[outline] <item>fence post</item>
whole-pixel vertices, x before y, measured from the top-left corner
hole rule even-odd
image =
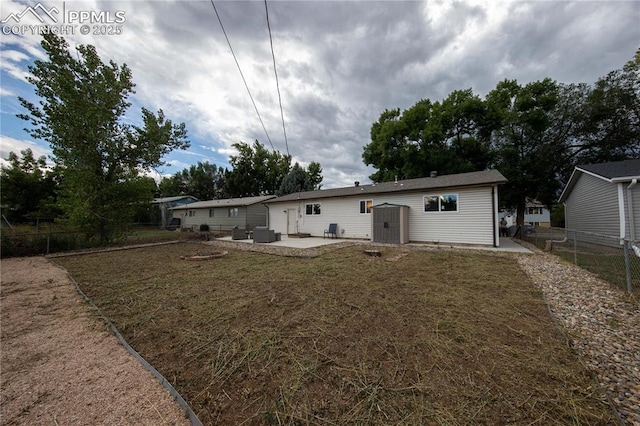
[[[47,234],[46,247],[46,255],[50,254],[49,253],[50,245],[50,234],[51,233]]]
[[[626,277],[627,287],[628,292],[630,293],[632,292],[631,279],[631,261],[629,253],[629,247],[630,241],[629,241],[625,239],[623,242],[625,262]]]
[[[574,231],[574,263],[577,267],[578,264],[577,247],[577,231]]]

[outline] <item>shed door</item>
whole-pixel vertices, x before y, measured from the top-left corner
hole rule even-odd
[[[400,244],[400,208],[392,207],[387,208],[375,208],[373,212],[373,220],[374,224],[373,235],[373,242],[390,243]]]

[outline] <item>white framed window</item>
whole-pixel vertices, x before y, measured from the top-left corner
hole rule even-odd
[[[443,194],[425,195],[423,198],[424,213],[443,212],[458,212],[458,193],[446,193],[448,194]]]
[[[319,203],[311,203],[305,205],[305,214],[308,215],[321,215],[321,204]]]
[[[191,217],[195,217],[196,213],[196,211],[194,210],[189,210],[188,212],[188,216]]]
[[[526,211],[527,214],[534,215],[541,215],[542,213],[542,207],[528,207]]]
[[[214,217],[214,209],[209,209],[209,216],[210,218]]]
[[[359,210],[360,214],[370,214],[372,210],[373,201],[371,200],[360,200],[359,203]]]
[[[232,218],[238,217],[238,208],[232,207],[234,208],[229,208],[229,209],[228,213],[229,217],[234,217]]]

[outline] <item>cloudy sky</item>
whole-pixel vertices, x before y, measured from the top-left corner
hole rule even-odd
[[[454,90],[471,88],[483,98],[502,79],[514,79],[524,83],[550,77],[562,83],[593,82],[630,60],[640,45],[640,1],[424,1],[267,1],[290,155],[303,166],[314,160],[323,166],[324,188],[350,185],[356,180],[366,183],[373,170],[362,163],[362,149],[370,140],[370,128],[384,109],[407,108],[421,99],[441,100]],[[74,34],[66,36],[71,46],[92,43],[104,59],[130,66],[137,89],[126,120],[138,121],[141,107],[163,111],[172,121],[186,123],[192,148],[172,153],[164,159],[170,163],[157,171],[169,175],[200,161],[227,167],[232,143],[258,141],[283,153],[287,153],[273,67],[264,1],[218,1],[214,2],[270,138],[269,142],[252,104],[210,1],[26,1],[3,0],[0,11],[2,21],[0,76],[0,157],[30,146],[38,155],[51,153],[46,143],[29,138],[15,114],[22,112],[17,95],[34,100],[33,87],[26,82],[27,68],[35,59],[45,59],[39,47],[40,36],[32,34],[24,25],[70,25]],[[88,24],[91,32],[103,29],[120,35],[81,34],[81,24]],[[81,12],[94,12],[94,22],[78,22]],[[30,5],[38,14],[24,13]]]

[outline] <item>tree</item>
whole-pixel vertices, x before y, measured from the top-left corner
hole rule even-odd
[[[492,133],[492,142],[497,158],[495,166],[509,180],[501,192],[501,202],[507,207],[517,207],[517,224],[523,224],[527,198],[537,199],[547,206],[552,206],[561,184],[557,178],[564,166],[566,158],[566,139],[563,125],[565,120],[559,119],[558,109],[560,92],[558,84],[550,78],[520,86],[515,80],[505,80],[499,83],[496,88],[487,95],[488,121],[494,122],[495,128]]]
[[[35,86],[35,92],[41,99],[38,106],[21,97],[19,101],[29,112],[17,116],[31,122],[31,128],[25,129],[32,137],[46,140],[51,145],[54,161],[64,175],[59,203],[70,222],[84,230],[88,236],[98,236],[101,242],[106,242],[116,237],[130,223],[137,203],[149,201],[152,194],[148,193],[147,182],[139,179],[143,172],[163,164],[162,157],[173,149],[183,149],[189,147],[184,124],[174,125],[160,109],[157,114],[142,108],[142,127],[123,123],[123,118],[130,104],[127,100],[133,90],[131,71],[126,65],[118,66],[115,62],[103,63],[92,45],[77,46],[77,55],[71,53],[65,40],[53,34],[45,34],[41,44],[49,59],[45,61],[37,60],[29,69],[32,75],[27,80]]]
[[[46,156],[35,158],[31,149],[26,149],[21,152],[21,158],[11,151],[7,159],[9,166],[2,166],[0,172],[1,204],[7,208],[5,213],[10,221],[23,221],[28,218],[43,218],[52,219],[56,213],[50,209],[54,202],[57,183],[53,171],[47,171]]]
[[[581,107],[576,114],[576,127],[575,136],[570,147],[574,164],[585,164],[621,160],[640,157],[640,49],[635,52],[634,58],[625,64],[622,69],[612,71],[597,81],[593,87],[583,86],[574,90],[580,95]]]
[[[275,193],[277,196],[281,196],[302,191],[310,191],[320,189],[322,178],[321,174],[322,170],[319,163],[315,162],[311,162],[307,171],[296,162],[291,170],[283,179],[279,189]]]
[[[203,163],[199,162],[197,164],[181,171],[170,177],[164,177],[159,186],[161,196],[165,197],[181,195],[191,195],[201,200],[207,200],[225,198],[225,176],[226,170],[213,164],[206,162]]]
[[[243,142],[232,144],[239,154],[230,157],[231,170],[225,174],[225,193],[230,197],[245,197],[275,194],[284,178],[291,168],[291,155],[283,155],[278,151],[270,152],[256,140],[252,146]]]
[[[450,174],[485,169],[492,161],[486,118],[486,105],[471,89],[454,91],[441,102],[432,102],[427,99],[420,100],[414,105],[401,113],[399,109],[385,110],[371,128],[371,143],[364,147],[363,158],[365,164],[374,166],[377,170],[370,178],[376,182],[392,180],[396,178],[415,178],[428,176],[432,170],[444,174]]]

